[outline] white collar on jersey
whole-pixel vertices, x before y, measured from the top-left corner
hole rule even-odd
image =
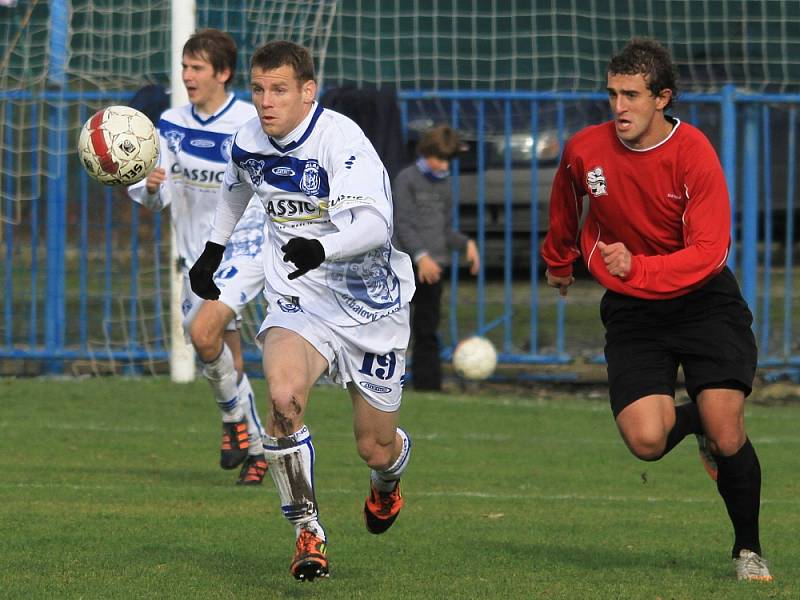
[[[299,140],[304,135],[316,113],[318,102],[314,101],[311,106],[309,112],[297,127],[285,136],[281,138],[274,138],[270,136],[270,140],[281,149],[285,148],[290,144]]]
[[[669,119],[674,123],[673,127],[668,136],[656,144],[650,147],[646,148],[637,149],[632,147],[625,143],[622,139],[617,136],[617,138],[622,144],[625,148],[631,151],[636,152],[647,152],[656,148],[666,143],[674,135],[681,123],[679,118],[670,116]]]
[[[229,92],[225,101],[222,105],[214,114],[210,115],[197,111],[195,106],[191,104],[191,112],[193,117],[199,122],[204,125],[212,122],[231,107],[235,99],[235,94]]]

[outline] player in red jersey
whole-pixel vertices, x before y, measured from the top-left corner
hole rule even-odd
[[[607,66],[607,92],[614,120],[582,130],[567,143],[552,187],[549,229],[542,248],[548,284],[564,295],[574,281],[572,263],[581,255],[591,273],[607,290],[599,307],[606,332],[606,355],[612,411],[623,440],[634,455],[647,462],[660,459],[691,432],[698,436],[708,472],[715,478],[734,528],[733,558],[739,580],[773,580],[761,555],[758,525],[761,481],[759,461],[744,428],[744,399],[751,391],[758,353],[751,328],[752,316],[726,263],[730,239],[730,205],[724,174],[713,147],[699,130],[666,114],[676,95],[676,75],[668,51],[653,40],[633,39]],[[678,366],[683,368],[690,403],[675,406],[674,399]],[[585,196],[590,200],[584,225],[579,223]]]

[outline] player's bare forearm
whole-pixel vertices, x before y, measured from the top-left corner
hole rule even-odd
[[[548,286],[558,289],[561,296],[566,296],[568,292],[568,288],[576,281],[573,275],[565,276],[555,276],[548,270],[546,273],[546,280]]]

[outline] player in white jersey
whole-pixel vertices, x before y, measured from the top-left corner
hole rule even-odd
[[[260,484],[267,468],[262,441],[263,429],[256,411],[253,391],[244,369],[238,325],[242,308],[263,290],[264,275],[260,250],[265,236],[265,211],[255,196],[225,248],[224,260],[215,278],[222,292],[218,302],[205,302],[191,291],[188,281],[188,268],[201,254],[204,242],[209,236],[234,132],[244,123],[256,116],[253,106],[237,99],[227,89],[234,76],[237,50],[233,39],[225,32],[209,29],[196,32],[184,45],[182,76],[191,104],[165,111],[158,124],[161,146],[160,164],[145,180],[129,188],[129,194],[136,201],[154,210],[160,210],[169,204],[176,232],[178,253],[184,269],[184,287],[182,297],[183,324],[203,364],[203,374],[211,385],[222,416],[222,440],[220,464],[225,470],[242,466],[237,483],[247,485]]]
[[[213,298],[219,293],[212,280],[222,249],[254,190],[267,210],[268,242],[264,249],[268,313],[260,331],[270,403],[265,447],[269,470],[277,487],[284,515],[296,526],[296,551],[290,570],[296,579],[309,580],[328,574],[325,532],[319,522],[313,477],[314,450],[304,417],[310,389],[324,372],[349,390],[353,408],[354,431],[359,454],[370,468],[370,491],[364,507],[367,530],[378,535],[392,526],[403,504],[398,483],[410,458],[410,438],[397,424],[409,331],[409,302],[415,289],[410,257],[391,246],[392,204],[388,174],[371,144],[356,124],[342,115],[322,108],[315,100],[316,86],[312,59],[307,49],[286,41],[269,42],[254,53],[251,63],[251,90],[259,118],[245,124],[235,136],[212,236],[190,273],[193,290],[202,297]]]

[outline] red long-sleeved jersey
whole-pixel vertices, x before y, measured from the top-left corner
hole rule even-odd
[[[553,183],[550,201],[549,229],[542,247],[542,256],[552,276],[570,276],[574,259],[582,254],[590,272],[605,288],[627,295],[648,299],[666,299],[679,296],[699,287],[724,268],[730,242],[730,206],[725,178],[716,153],[704,134],[691,125],[676,120],[671,134],[659,144],[646,150],[632,150],[617,138],[613,121],[583,129],[568,141]],[[630,273],[625,280],[610,274],[597,247],[598,240],[608,244],[622,242],[633,255]],[[584,196],[589,196],[588,214],[580,232],[580,252],[577,246]]]

